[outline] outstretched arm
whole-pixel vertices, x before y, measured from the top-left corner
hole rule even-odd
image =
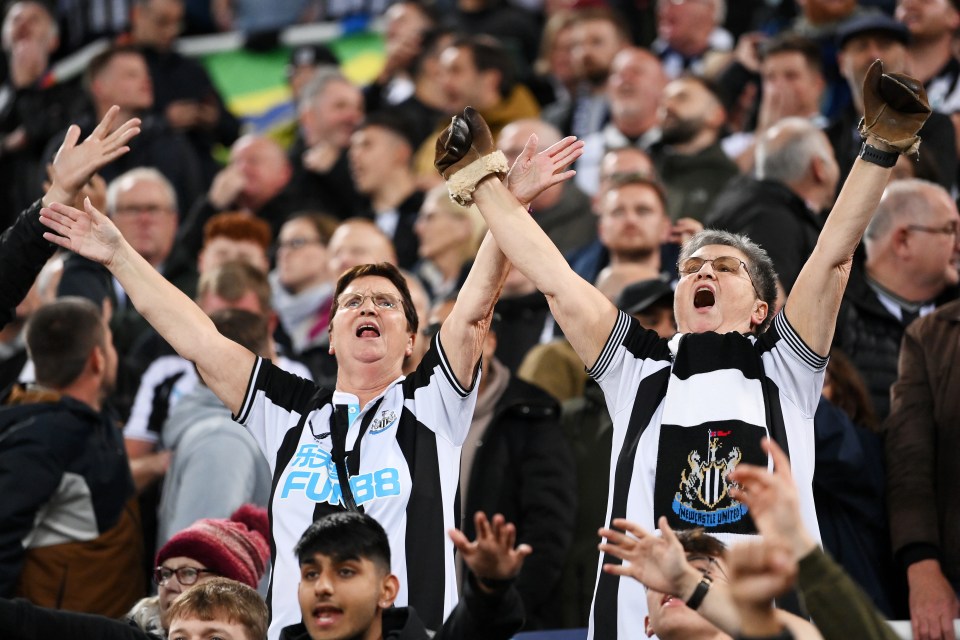
[[[111,132],[119,111],[118,107],[112,107],[89,137],[78,145],[80,130],[75,124],[71,126],[50,167],[51,185],[42,199],[42,205],[58,202],[73,203],[76,196],[97,170],[128,151],[127,143],[139,132],[140,120],[135,118],[127,121]],[[14,307],[22,300],[56,247],[43,239],[44,228],[39,222],[39,207],[36,203],[20,214],[13,225],[0,236],[0,326],[12,319]]]
[[[828,217],[814,250],[799,274],[786,304],[786,312],[791,324],[807,345],[816,353],[827,354],[831,344],[841,300],[849,278],[854,252],[877,206],[892,170],[858,157],[846,180],[835,205]],[[870,68],[864,80],[864,131],[867,144],[884,152],[912,152],[917,142],[916,134],[931,112],[922,85],[913,79],[901,74],[883,74],[879,59]]]
[[[235,415],[239,410],[255,358],[253,353],[219,334],[213,323],[197,305],[162,276],[131,247],[109,219],[93,207],[87,198],[83,211],[62,203],[54,203],[41,210],[41,222],[51,230],[43,235],[47,240],[106,266],[118,280],[138,311],[181,356],[195,363],[205,382]]]
[[[547,298],[554,316],[575,349],[587,366],[591,366],[599,355],[615,321],[617,310],[602,294],[572,271],[557,248],[506,186],[498,180],[486,179],[478,183],[471,196],[486,221],[500,248],[507,257]],[[458,184],[451,172],[441,169],[450,189],[455,190]],[[464,113],[466,118],[482,120],[469,106]]]
[[[440,333],[440,342],[458,380],[465,389],[473,385],[472,377],[481,354],[484,339],[489,329],[495,304],[499,298],[510,265],[491,234],[487,233],[455,304]],[[537,137],[532,135],[506,178],[510,191],[529,202],[547,188],[571,178],[575,173],[563,169],[579,156],[582,146],[573,138],[566,138],[537,155]],[[484,121],[479,116],[468,123],[461,118],[462,125],[469,128],[462,132],[469,138],[467,153],[458,150],[459,163],[490,155],[494,149],[492,136]],[[438,147],[438,157],[451,159],[451,152],[442,141]],[[487,181],[501,183],[494,176],[490,175]]]

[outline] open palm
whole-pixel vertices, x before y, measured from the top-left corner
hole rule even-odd
[[[44,233],[44,238],[55,244],[96,262],[109,266],[116,257],[123,242],[123,237],[112,221],[100,212],[92,205],[87,197],[84,201],[84,210],[80,210],[66,204],[57,202],[40,210],[40,222],[52,231]]]
[[[659,524],[662,536],[657,536],[648,532],[638,525],[627,520],[617,518],[612,524],[623,531],[612,528],[601,528],[599,534],[607,540],[599,545],[599,550],[625,561],[621,564],[605,563],[602,571],[615,575],[632,577],[646,586],[662,593],[678,595],[684,578],[692,568],[688,563],[683,546],[667,523],[665,518],[661,518]]]
[[[540,153],[536,153],[538,138],[532,133],[523,150],[517,158],[507,175],[505,182],[508,189],[522,204],[527,205],[546,189],[571,178],[577,173],[572,170],[564,170],[582,155],[584,143],[573,136],[566,137]]]

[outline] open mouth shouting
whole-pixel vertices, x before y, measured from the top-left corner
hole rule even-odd
[[[356,330],[356,336],[360,338],[371,338],[380,337],[381,333],[378,327],[371,323],[366,323],[358,326]]]
[[[693,302],[696,309],[703,309],[713,307],[716,302],[715,293],[709,286],[700,286],[695,290]]]
[[[322,604],[314,607],[311,612],[314,624],[321,628],[328,628],[337,624],[343,618],[343,611],[338,607],[328,604]]]

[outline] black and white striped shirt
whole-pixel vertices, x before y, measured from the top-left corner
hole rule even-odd
[[[257,359],[237,421],[249,429],[267,458],[273,478],[269,509],[271,520],[271,548],[274,565],[268,599],[272,615],[268,638],[276,640],[282,628],[302,620],[297,595],[300,569],[292,548],[309,525],[328,511],[344,509],[332,451],[331,418],[334,405],[347,405],[354,414],[346,439],[346,450],[354,450],[361,423],[371,407],[377,410],[361,440],[359,471],[349,479],[356,503],[385,528],[391,545],[392,571],[401,581],[396,606],[414,606],[429,628],[438,629],[458,601],[453,546],[445,532],[455,526],[454,503],[458,485],[460,448],[469,430],[478,388],[465,389],[457,380],[437,338],[412,376],[399,378],[362,410],[355,395],[321,389],[312,383],[285,372],[264,359]],[[304,412],[309,413],[300,428]]]
[[[667,342],[621,311],[605,347],[589,374],[600,383],[614,425],[607,521],[625,517],[652,533],[660,516],[666,516],[672,529],[688,529],[699,526],[728,544],[757,532],[745,506],[729,497],[727,474],[739,462],[770,466],[760,444],[762,436],[769,436],[788,452],[800,495],[800,505],[805,524],[816,540],[820,539],[812,493],[814,461],[813,419],[822,389],[827,359],[814,353],[800,338],[781,312],[761,336],[710,333],[677,335]],[[591,614],[590,639],[611,640],[636,636],[647,614],[645,591],[639,582],[599,572]],[[600,563],[620,563],[614,556],[601,556]]]

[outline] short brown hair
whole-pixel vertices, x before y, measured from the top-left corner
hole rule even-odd
[[[143,54],[140,49],[132,45],[125,44],[112,46],[94,56],[90,61],[85,71],[83,78],[84,88],[89,92],[93,83],[101,74],[112,61],[116,57],[122,55],[134,55],[143,58]]]
[[[676,531],[676,535],[686,554],[696,554],[706,556],[712,558],[721,558],[726,548],[725,544],[717,538],[711,535],[706,533],[702,526],[688,530]]]
[[[215,294],[231,302],[237,301],[249,291],[253,291],[257,297],[263,313],[267,314],[272,308],[271,297],[271,288],[266,275],[255,267],[243,261],[235,260],[226,263],[201,275],[198,283],[197,294],[197,299],[201,300],[206,294]]]
[[[418,316],[414,307],[407,283],[403,275],[397,267],[386,262],[358,265],[344,272],[338,279],[330,312],[330,325],[332,329],[332,321],[338,310],[338,299],[345,289],[353,280],[363,277],[381,277],[387,279],[397,288],[401,295],[404,315],[407,321],[407,330],[412,333],[416,333],[418,329]]]
[[[268,358],[269,344],[269,334],[266,316],[241,309],[228,308],[215,311],[210,317],[219,333],[225,337],[237,343],[257,355]]]
[[[759,49],[759,54],[762,61],[773,55],[788,53],[798,53],[803,57],[808,67],[823,76],[823,61],[820,47],[814,40],[792,33],[785,33],[774,37],[764,43]]]
[[[656,194],[662,206],[664,213],[668,211],[666,190],[662,183],[648,174],[639,172],[634,172],[630,173],[614,173],[609,178],[609,186],[606,192],[613,191],[628,186],[634,185],[647,187],[653,190]]]
[[[92,302],[84,298],[67,296],[41,307],[32,315],[25,328],[25,340],[30,357],[34,364],[36,383],[55,389],[64,388],[76,380],[83,372],[94,347],[106,347],[101,310]]]
[[[241,625],[245,628],[248,640],[262,640],[266,637],[268,616],[267,607],[262,597],[252,588],[242,583],[225,578],[217,577],[190,588],[174,600],[168,611],[169,621],[179,620],[198,619],[202,621],[224,621]]]
[[[318,234],[318,240],[326,247],[341,221],[329,214],[316,211],[301,211],[292,214],[286,219],[285,224],[290,221],[302,219],[310,223]]]
[[[265,252],[269,252],[272,241],[272,233],[269,223],[262,219],[242,212],[222,212],[211,217],[205,224],[203,228],[203,243],[206,247],[213,239],[221,237],[237,241],[250,241],[263,248]]]

